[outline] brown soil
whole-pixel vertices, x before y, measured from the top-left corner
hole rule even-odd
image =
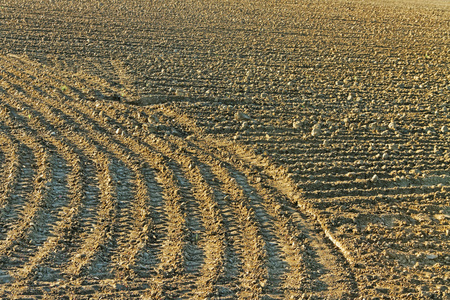
[[[17,0],[0,2],[0,230],[0,298],[5,299],[349,299],[448,299],[450,294],[450,180],[449,116],[450,74],[449,35],[450,5],[445,1],[338,1],[167,1]]]

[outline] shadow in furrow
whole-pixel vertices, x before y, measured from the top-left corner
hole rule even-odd
[[[155,170],[150,167],[147,163],[143,163],[142,170],[150,197],[148,201],[149,205],[149,213],[154,225],[154,229],[146,246],[137,256],[135,270],[138,275],[145,278],[156,275],[155,265],[156,266],[160,264],[159,256],[161,253],[161,241],[165,239],[167,232],[166,226],[167,222],[167,217],[164,208],[163,189],[156,180],[156,175]]]
[[[114,270],[118,267],[112,259],[113,255],[126,255],[126,253],[116,253],[118,250],[121,243],[125,243],[129,236],[128,232],[131,230],[132,222],[130,218],[131,212],[131,203],[134,199],[134,196],[132,192],[132,180],[133,176],[123,162],[116,157],[111,156],[110,166],[109,167],[112,180],[115,184],[115,198],[111,200],[117,202],[114,204],[115,212],[115,216],[111,225],[111,235],[105,244],[96,255],[95,259],[91,263],[88,272],[89,276],[94,276],[100,279],[113,278],[114,274]]]
[[[276,231],[273,225],[273,218],[268,214],[263,206],[263,199],[259,196],[257,191],[248,182],[246,176],[227,164],[224,164],[236,181],[242,188],[246,196],[248,197],[250,207],[254,210],[255,219],[259,225],[259,229],[265,241],[265,248],[267,252],[267,266],[269,278],[268,279],[268,284],[265,289],[269,296],[279,296],[282,294],[281,283],[283,278],[281,277],[288,271],[288,264],[284,261],[279,241],[274,232]]]
[[[33,179],[36,175],[36,171],[34,167],[35,163],[35,157],[31,148],[18,141],[19,145],[19,157],[20,165],[18,179],[9,198],[0,212],[0,222],[7,224],[11,224],[15,222],[13,220],[19,218],[20,210],[23,206],[27,197],[33,190]],[[0,235],[0,241],[4,239],[4,237]]]
[[[202,223],[198,204],[196,202],[192,193],[192,185],[185,177],[178,163],[171,161],[168,165],[173,171],[180,187],[180,190],[183,196],[182,209],[186,217],[186,226],[187,231],[185,239],[187,240],[184,249],[184,254],[185,258],[184,262],[187,275],[193,275],[197,276],[201,267],[204,263],[204,254],[199,242],[201,237],[200,236],[205,230]]]
[[[235,217],[231,207],[226,202],[227,196],[220,187],[222,183],[218,179],[207,164],[202,163],[195,158],[193,158],[208,185],[211,187],[223,220],[223,226],[228,230],[225,230],[225,245],[226,245],[224,261],[224,270],[217,282],[215,290],[216,296],[222,299],[235,299],[237,296],[237,290],[239,286],[238,277],[241,271],[241,258],[240,258],[234,242],[239,235],[238,228],[239,228],[235,221],[236,217]]]

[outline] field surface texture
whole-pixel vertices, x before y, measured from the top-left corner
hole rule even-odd
[[[446,1],[284,0],[280,1],[198,0],[0,0],[0,299],[450,299],[450,3]]]

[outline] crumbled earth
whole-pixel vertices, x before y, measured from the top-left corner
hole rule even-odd
[[[450,134],[449,130],[450,88],[450,4],[446,1],[397,0],[185,1],[0,0],[0,271],[0,298],[5,299],[206,299],[448,299],[450,295]]]

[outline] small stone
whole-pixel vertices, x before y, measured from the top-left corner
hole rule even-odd
[[[449,131],[447,126],[445,125],[441,127],[441,132],[443,133],[447,133]]]
[[[389,144],[388,146],[389,150],[396,151],[394,150],[398,150],[398,145],[394,144]]]
[[[244,121],[241,125],[242,126],[239,128],[244,129],[248,128],[248,126],[249,126],[247,121]]]
[[[394,121],[392,121],[388,124],[388,128],[392,130],[396,130],[396,125]]]
[[[311,136],[316,136],[320,135],[321,131],[321,126],[320,122],[316,124],[315,124],[312,129],[311,134]]]
[[[376,174],[372,176],[371,181],[373,182],[377,182],[379,178],[378,177]]]
[[[293,122],[293,128],[296,129],[300,129],[302,124],[301,123],[300,121],[297,121]]]
[[[234,116],[237,121],[246,121],[251,120],[250,116],[249,116],[246,114],[240,111],[236,112]]]
[[[386,153],[383,153],[382,158],[384,160],[388,158],[390,156]]]
[[[428,259],[433,260],[439,257],[438,256],[438,255],[433,254],[430,254],[426,255],[427,260]]]
[[[120,135],[122,132],[121,128],[117,128],[116,133],[116,134]]]
[[[350,92],[347,98],[348,101],[351,101],[353,98],[353,96]]]
[[[329,140],[324,140],[323,142],[323,146],[326,147],[330,146],[329,145]]]

